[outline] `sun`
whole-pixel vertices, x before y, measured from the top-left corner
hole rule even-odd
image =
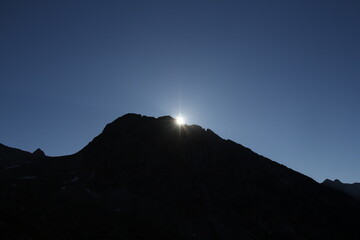
[[[182,116],[178,116],[177,118],[176,116],[176,123],[180,126],[184,125],[185,124],[185,120]]]

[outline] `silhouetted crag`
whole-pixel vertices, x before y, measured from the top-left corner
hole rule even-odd
[[[34,156],[39,157],[45,157],[45,153],[39,148],[37,149],[33,152],[33,154]]]
[[[259,155],[244,147],[229,140],[222,139],[211,131],[195,125],[179,127],[171,117],[152,118],[134,114],[127,114],[106,126],[102,133],[75,155],[54,158],[32,154],[0,146],[0,188],[0,238],[5,239],[190,239],[218,240],[239,239],[359,239],[360,213],[358,201],[336,190],[326,187],[299,173]]]

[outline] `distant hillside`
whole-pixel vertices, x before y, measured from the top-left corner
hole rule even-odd
[[[339,180],[337,179],[333,181],[326,179],[322,184],[325,186],[327,186],[344,192],[360,200],[360,183],[352,183],[354,184],[343,183]]]
[[[224,140],[211,131],[195,125],[178,126],[174,119],[168,116],[157,118],[147,117],[135,114],[127,114],[106,126],[102,133],[76,154],[62,157],[46,157],[40,149],[32,154],[3,146],[0,149],[0,239],[63,239],[182,240],[194,239],[207,240],[270,240],[337,240],[341,239],[358,240],[360,235],[360,215],[359,202],[347,195],[318,183],[310,178],[257,154],[245,147],[229,140]]]

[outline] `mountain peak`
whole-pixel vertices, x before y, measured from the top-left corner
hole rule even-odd
[[[335,179],[334,182],[339,184],[343,184],[342,183],[339,179]]]
[[[193,147],[200,144],[209,143],[209,142],[223,140],[210,129],[205,129],[197,125],[178,125],[174,117],[168,116],[154,117],[150,117],[138,114],[130,113],[118,118],[107,125],[99,136],[95,137],[93,141],[82,150],[101,147],[104,151],[108,151],[110,148],[117,149],[122,146],[131,144],[129,143],[137,144],[141,143],[143,146],[133,146],[138,148],[149,145],[152,145],[153,150],[159,148],[159,150],[171,145],[183,146],[193,144]]]
[[[337,179],[336,179],[333,181],[326,179],[322,184],[322,185],[336,189],[346,193],[360,200],[360,184],[358,183],[351,183],[353,184],[348,183],[344,183]]]
[[[44,152],[44,151],[39,148],[37,148],[33,153],[34,156],[39,157],[45,157],[46,156]]]
[[[315,239],[358,239],[360,232],[358,228],[360,224],[358,202],[342,193],[328,188],[301,174],[255,153],[239,144],[219,137],[213,132],[196,125],[178,125],[173,117],[167,116],[157,118],[144,116],[137,114],[126,114],[106,126],[101,134],[95,138],[77,154],[53,158],[52,161],[42,161],[48,157],[39,157],[40,161],[35,157],[24,156],[25,160],[18,158],[15,163],[12,159],[4,160],[0,172],[3,177],[2,184],[7,184],[0,192],[4,199],[0,205],[1,216],[10,216],[12,220],[0,219],[0,223],[8,224],[9,233],[24,231],[23,234],[33,234],[28,239],[38,239],[39,229],[44,229],[40,238],[73,239],[131,239],[170,239],[179,240],[196,239],[200,240],[215,239],[303,239],[313,235]],[[19,209],[30,209],[32,210],[19,212]],[[33,153],[42,154],[40,149]],[[17,221],[26,225],[16,225]],[[4,158],[13,155],[3,154]],[[7,232],[3,238],[9,238]],[[23,219],[31,220],[26,223]]]

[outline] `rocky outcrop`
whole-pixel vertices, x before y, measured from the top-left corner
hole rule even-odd
[[[39,157],[45,157],[45,153],[39,148],[37,148],[33,153],[34,156]]]

